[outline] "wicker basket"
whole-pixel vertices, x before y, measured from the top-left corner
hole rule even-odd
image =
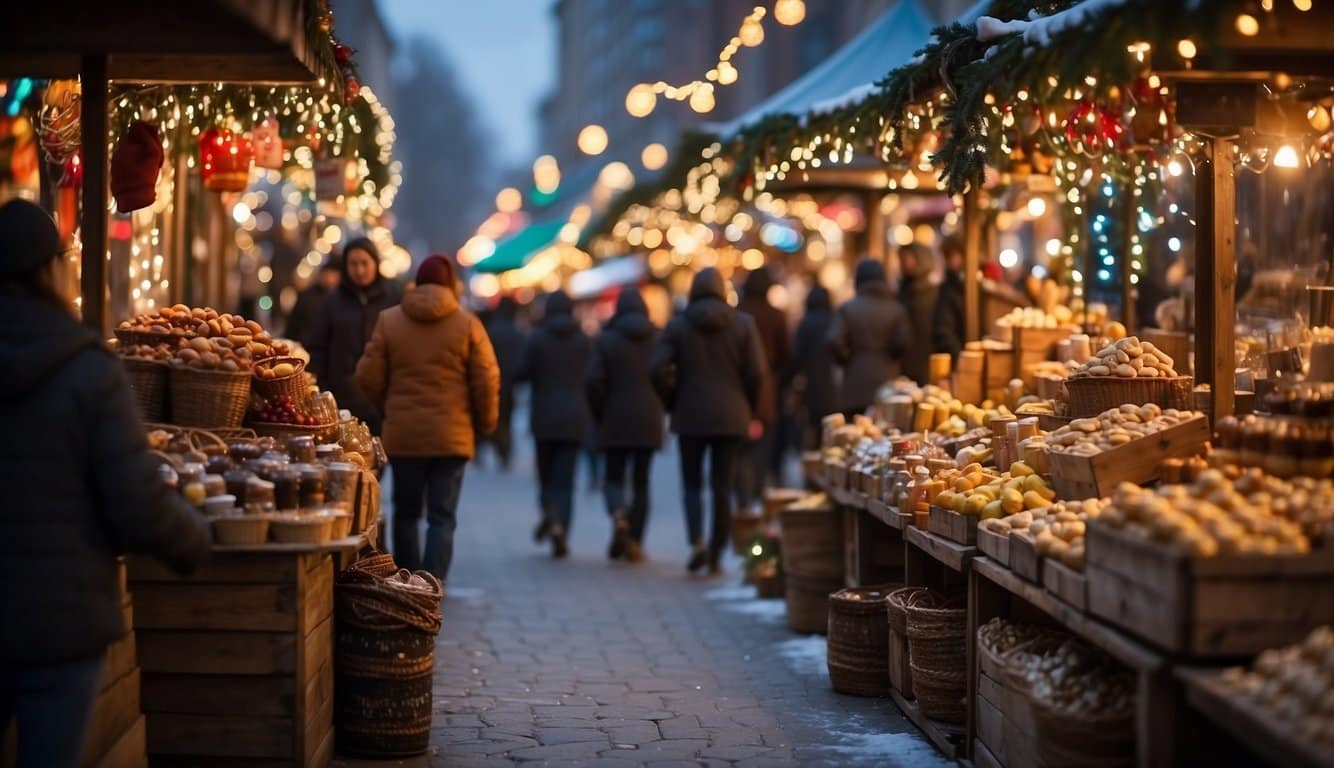
[[[338,424],[328,424],[311,426],[279,423],[263,422],[251,420],[246,422],[247,426],[259,436],[284,440],[293,436],[312,436],[319,442],[325,442],[333,440],[338,435]]]
[[[964,723],[966,712],[966,610],[961,599],[949,597],[930,589],[910,595],[905,604],[906,624],[913,689],[922,712],[929,718],[954,723]]]
[[[877,587],[842,589],[829,597],[827,664],[833,690],[841,693],[882,698],[890,693],[888,654],[889,645],[886,596],[894,584]]]
[[[1151,377],[1124,378],[1120,377],[1086,377],[1067,379],[1065,383],[1069,404],[1068,415],[1074,417],[1091,417],[1126,403],[1140,405],[1154,402],[1162,407],[1189,410],[1193,407],[1193,377],[1182,376],[1173,378]]]
[[[338,750],[343,753],[372,757],[405,757],[423,753],[428,749],[432,714],[432,695],[435,636],[414,629],[380,630],[362,628],[340,620],[337,624],[335,646],[335,721]]]
[[[303,402],[306,388],[305,361],[296,357],[272,357],[261,361],[263,366],[270,367],[285,362],[294,365],[295,372],[288,376],[271,379],[263,379],[258,374],[258,364],[253,378],[252,387],[254,392],[267,400],[283,396],[287,396],[295,405]]]
[[[890,646],[888,650],[891,686],[907,699],[914,699],[914,694],[912,684],[906,624],[906,603],[911,596],[924,589],[924,587],[902,587],[890,592],[886,598],[888,622],[890,633]]]
[[[211,428],[239,428],[243,422],[249,402],[251,375],[248,371],[232,372],[202,370],[183,367],[171,367],[170,375],[171,414],[174,422],[181,426]]]
[[[121,361],[126,371],[134,399],[140,410],[141,418],[146,422],[159,422],[167,420],[167,394],[168,364],[164,361],[150,360],[128,357],[122,357]]]
[[[167,344],[174,348],[178,345],[181,340],[193,338],[196,334],[192,331],[184,334],[161,333],[117,328],[113,332],[116,339],[123,345],[131,346],[136,345],[146,345],[155,346],[159,344]]]

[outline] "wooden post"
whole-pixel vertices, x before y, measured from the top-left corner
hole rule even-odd
[[[99,53],[84,55],[81,61],[81,121],[83,177],[80,238],[82,245],[81,270],[82,317],[84,324],[100,333],[106,332],[106,257],[108,241],[107,212],[107,182],[108,164],[107,141],[108,126],[107,105],[108,94],[107,55]]]
[[[980,282],[979,278],[982,231],[982,214],[980,208],[981,189],[974,185],[964,193],[962,214],[964,231],[965,341],[977,340],[981,335],[980,298]]]
[[[1142,262],[1147,257],[1143,254],[1137,257],[1131,252],[1130,245],[1132,238],[1138,227],[1137,214],[1138,207],[1133,194],[1125,204],[1124,218],[1125,234],[1124,253],[1121,265],[1122,288],[1121,292],[1122,302],[1122,320],[1128,334],[1135,334],[1137,329],[1136,302],[1137,287],[1132,280],[1134,272],[1131,264],[1138,257]]]
[[[1227,139],[1213,139],[1206,142],[1205,159],[1196,166],[1197,247],[1196,264],[1196,378],[1211,384],[1211,415],[1214,421],[1235,411],[1235,348],[1234,344],[1236,267],[1235,258],[1235,174],[1231,158],[1233,142]]]

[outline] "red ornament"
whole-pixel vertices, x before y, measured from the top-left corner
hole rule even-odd
[[[351,60],[354,51],[350,46],[340,43],[336,43],[333,48],[333,52],[335,60],[340,66],[346,66]]]
[[[110,162],[110,187],[118,211],[127,212],[151,206],[155,202],[157,181],[164,159],[164,154],[158,128],[153,124],[142,121],[135,121],[117,143]]]
[[[358,79],[354,76],[349,75],[345,79],[345,85],[344,102],[348,103],[356,99],[360,93],[361,85]]]
[[[200,155],[201,177],[206,188],[213,191],[239,192],[245,189],[249,181],[249,175],[254,152],[251,139],[247,135],[234,132],[225,128],[211,128],[200,135]]]
[[[58,186],[62,188],[77,188],[81,185],[83,176],[82,151],[80,147],[63,163],[61,177],[58,181]]]
[[[1090,99],[1082,99],[1071,112],[1065,123],[1065,135],[1071,149],[1078,153],[1097,157],[1107,151],[1115,149],[1121,142],[1124,132],[1124,128],[1115,114]]]

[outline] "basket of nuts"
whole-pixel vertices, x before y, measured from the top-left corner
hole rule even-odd
[[[1065,383],[1069,406],[1067,415],[1078,417],[1093,416],[1126,403],[1141,404],[1154,403],[1164,408],[1190,409],[1192,405],[1193,377],[1177,375],[1172,358],[1149,342],[1142,342],[1136,337],[1130,335],[1105,347],[1070,374]]]
[[[254,391],[266,400],[285,396],[296,402],[304,401],[305,385],[305,361],[296,357],[273,357],[258,361],[254,366],[254,380],[252,384]]]
[[[126,372],[134,399],[140,410],[142,418],[149,422],[160,422],[166,419],[168,360],[172,354],[170,347],[165,344],[153,345],[122,345],[120,349],[122,364]]]
[[[172,419],[180,426],[212,428],[236,428],[242,425],[250,399],[252,360],[247,350],[234,348],[226,339],[196,337],[182,343],[172,357],[169,383]]]

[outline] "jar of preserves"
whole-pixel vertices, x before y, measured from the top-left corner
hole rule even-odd
[[[274,501],[277,510],[281,512],[295,511],[299,509],[300,503],[300,489],[301,477],[299,472],[289,467],[278,471],[272,475],[271,480],[274,490]]]
[[[245,487],[245,502],[243,506],[248,514],[262,514],[276,511],[276,484],[253,476],[247,479]]]
[[[295,435],[288,438],[287,444],[288,456],[293,463],[307,463],[316,461],[317,457],[315,438],[309,435]]]
[[[294,468],[299,472],[300,477],[299,494],[299,505],[301,509],[310,509],[325,505],[327,472],[323,465],[315,464],[304,464]]]

